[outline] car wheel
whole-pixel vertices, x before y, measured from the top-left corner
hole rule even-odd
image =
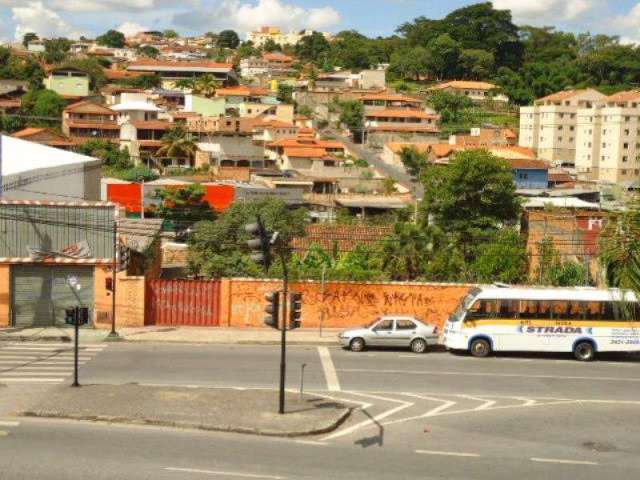
[[[577,360],[585,362],[591,361],[595,359],[595,354],[596,354],[594,346],[591,342],[584,341],[577,344],[574,348],[574,356]]]
[[[417,338],[412,341],[410,345],[411,351],[419,354],[424,353],[427,349],[427,344],[425,340],[420,338]]]
[[[487,357],[491,352],[491,348],[490,344],[487,340],[483,339],[476,339],[471,343],[470,350],[471,355],[475,357],[482,358]]]
[[[364,350],[365,348],[365,343],[363,338],[357,337],[359,338],[355,338],[350,341],[349,346],[350,350],[354,352],[360,352]]]

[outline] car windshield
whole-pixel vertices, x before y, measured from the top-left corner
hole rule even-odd
[[[373,327],[376,323],[380,321],[381,318],[379,317],[365,325],[364,328],[369,328]]]
[[[456,322],[460,321],[465,312],[471,304],[477,295],[481,291],[478,289],[472,289],[470,293],[463,299],[457,308],[454,312],[450,317],[449,322]]]

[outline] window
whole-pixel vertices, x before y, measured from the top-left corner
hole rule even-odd
[[[519,308],[520,301],[516,300],[498,300],[497,302],[498,318],[513,319],[518,318],[520,306]]]
[[[626,149],[630,148],[629,147],[629,143],[624,142],[626,143],[623,144],[623,148]]]
[[[533,300],[520,300],[519,317],[522,319],[528,320],[535,319],[550,319],[550,302],[544,302]]]
[[[558,130],[561,131],[563,130],[563,126],[558,126]]]
[[[496,300],[478,300],[471,306],[468,313],[466,318],[469,320],[492,318],[496,316]]]
[[[389,331],[393,329],[393,320],[381,320],[374,328],[375,331]]]
[[[624,134],[628,136],[630,134],[630,130],[629,129],[625,129]]]
[[[575,129],[575,127],[574,126],[570,126],[570,131],[574,131]]]
[[[627,171],[626,169],[622,169],[621,171],[621,175],[627,175]]]
[[[396,323],[396,330],[413,330],[417,328],[414,322],[413,322],[409,320],[397,320]]]

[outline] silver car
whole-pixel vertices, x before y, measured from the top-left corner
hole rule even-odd
[[[343,346],[355,352],[363,351],[367,346],[378,347],[409,347],[414,353],[424,353],[429,346],[438,344],[438,327],[424,323],[411,316],[388,315],[380,317],[365,327],[345,331],[339,334],[340,341]]]

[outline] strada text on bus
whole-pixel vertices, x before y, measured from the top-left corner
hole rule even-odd
[[[444,331],[444,345],[451,350],[467,350],[475,357],[485,357],[495,351],[532,352],[572,352],[577,360],[592,361],[598,352],[621,352],[640,351],[640,304],[634,292],[611,289],[579,288],[517,288],[483,287],[472,289],[446,323]]]

